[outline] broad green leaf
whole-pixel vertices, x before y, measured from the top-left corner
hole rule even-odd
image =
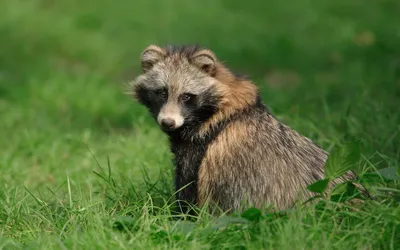
[[[307,189],[311,191],[312,192],[319,193],[323,193],[326,189],[328,187],[329,179],[327,178],[325,179],[319,180],[315,182],[308,186],[307,185]]]
[[[245,211],[241,214],[241,218],[242,217],[250,221],[257,221],[261,219],[262,215],[261,211],[259,209],[255,208],[249,208],[249,209]]]
[[[360,194],[356,186],[351,182],[347,182],[346,190],[346,194],[350,196],[356,196]]]
[[[355,165],[357,164],[359,160],[361,155],[360,150],[360,146],[359,142],[344,143],[341,147],[336,147],[330,154],[326,163],[325,168],[326,177],[331,179],[335,179],[343,175],[350,170],[354,169]]]
[[[389,167],[387,168],[386,168],[378,170],[378,172],[384,179],[389,180],[400,180],[400,176],[397,174],[397,170],[396,167]]]

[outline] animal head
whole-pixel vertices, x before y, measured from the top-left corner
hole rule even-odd
[[[225,68],[217,59],[213,52],[209,50],[195,46],[187,46],[177,47],[169,46],[164,48],[154,45],[150,45],[141,53],[141,64],[143,72],[133,83],[133,92],[136,99],[142,104],[147,107],[164,131],[169,132],[196,125],[203,124],[212,117],[219,113],[221,114],[239,107],[241,103],[246,103],[255,102],[256,97],[254,85],[244,83],[240,86],[234,84],[239,84],[238,79]]]

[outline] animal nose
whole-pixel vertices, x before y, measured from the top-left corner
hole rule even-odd
[[[174,129],[176,124],[174,120],[170,118],[164,118],[166,119],[162,119],[161,124],[163,128],[171,130]]]

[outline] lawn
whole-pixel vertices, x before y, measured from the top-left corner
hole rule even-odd
[[[400,181],[381,177],[369,186],[376,200],[368,200],[360,207],[345,207],[326,200],[326,205],[317,204],[278,213],[262,211],[262,217],[233,215],[218,217],[202,214],[194,221],[174,220],[170,209],[173,196],[173,168],[167,139],[145,109],[133,101],[126,84],[140,73],[140,53],[148,44],[195,43],[208,47],[235,72],[248,75],[261,90],[263,99],[277,118],[311,139],[330,152],[344,141],[359,140],[361,147],[361,157],[356,169],[360,175],[383,169],[399,169],[400,162],[400,2],[393,0],[370,1],[354,0],[269,1],[207,0],[198,1],[106,0],[66,1],[36,0],[1,0],[0,8],[0,249],[202,249],[206,248],[265,249],[400,249]]]

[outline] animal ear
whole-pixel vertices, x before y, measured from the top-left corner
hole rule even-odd
[[[191,60],[194,65],[195,65],[206,72],[207,73],[211,75],[213,75],[215,71],[216,58],[214,54],[210,51],[205,49],[203,50],[202,50],[193,55]]]
[[[146,72],[152,68],[156,63],[164,59],[165,57],[165,51],[161,48],[155,45],[150,45],[142,52],[141,57],[141,63],[142,69],[145,73]]]

